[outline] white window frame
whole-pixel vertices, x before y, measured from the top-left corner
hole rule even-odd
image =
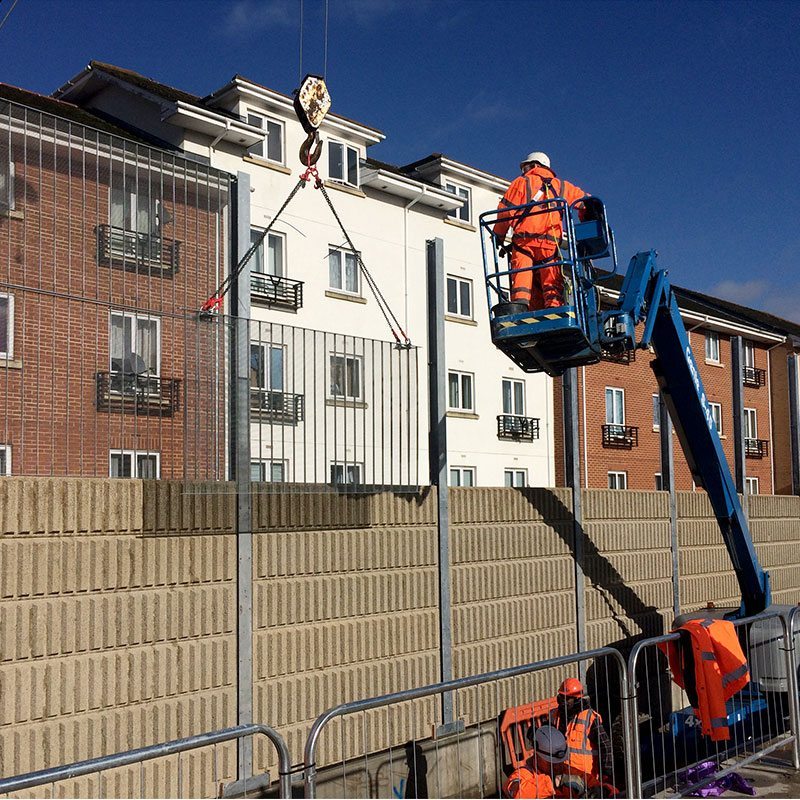
[[[361,297],[362,283],[361,278],[359,252],[335,246],[329,246],[327,258],[329,267],[328,272],[328,280],[329,288],[336,292],[356,297]],[[348,255],[353,257],[355,265],[355,273],[356,287],[355,291],[346,288],[346,258]],[[338,254],[339,262],[339,268],[340,286],[335,285],[331,275],[331,259],[334,254]]]
[[[472,280],[453,275],[446,275],[446,313],[450,316],[458,317],[470,320],[474,320],[474,307],[473,284]],[[468,291],[469,313],[464,313],[463,308],[461,288],[462,284],[466,286]],[[453,281],[456,287],[456,310],[451,310],[450,305],[450,282]]]
[[[328,382],[328,397],[334,400],[348,402],[359,402],[363,400],[365,379],[364,370],[364,360],[362,356],[350,353],[330,352],[328,360],[329,379]],[[333,379],[333,358],[344,359],[345,379],[344,391],[341,393],[334,393]],[[347,378],[347,360],[352,360],[358,364],[358,381],[357,394],[348,393]]]
[[[663,480],[663,476],[661,472],[657,472],[654,476],[655,480],[655,491],[663,491],[664,489]]]
[[[507,416],[525,417],[526,411],[526,386],[524,380],[509,378],[502,378],[501,383],[501,401],[502,413]],[[513,410],[516,405],[516,400],[515,385],[522,386],[522,408],[518,411]],[[511,410],[507,412],[505,401],[506,398],[505,387],[506,382],[510,387]]]
[[[477,485],[477,471],[475,466],[449,466],[449,485],[461,487],[465,486],[474,487]],[[464,475],[468,473],[471,475],[471,483],[467,484],[464,483]],[[457,476],[457,482],[452,481],[455,473]]]
[[[333,461],[329,463],[329,481],[331,485],[338,486],[364,486],[364,462],[349,462]],[[350,481],[346,480],[348,470],[354,470],[354,480]],[[339,480],[337,473],[341,469],[341,480]]]
[[[507,487],[524,488],[528,486],[528,469],[512,468],[504,468],[504,484]],[[516,481],[521,477],[521,482]]]
[[[608,488],[614,490],[627,490],[627,471],[608,471]],[[612,483],[616,483],[618,485],[612,485]]]
[[[723,421],[722,408],[720,403],[709,401],[709,408],[713,419],[717,428],[718,436],[723,437]],[[715,409],[717,413],[715,415]]]
[[[0,196],[0,212],[7,212],[15,210],[15,162],[11,159],[4,161],[3,165],[8,165],[8,171],[5,173],[7,182],[4,194],[5,196]]]
[[[136,337],[136,328],[139,320],[154,321],[156,324],[156,335],[157,339],[156,356],[156,368],[152,375],[154,377],[160,377],[161,373],[161,347],[162,343],[161,326],[161,321],[159,317],[146,314],[141,314],[112,310],[109,313],[109,373],[114,372],[112,364],[112,332],[113,334],[112,320],[114,316],[125,318],[133,319],[132,332],[132,342],[134,342]]]
[[[707,363],[718,364],[720,363],[720,337],[718,332],[714,331],[705,331],[705,360]]]
[[[276,231],[270,231],[262,242],[254,255],[258,254],[263,267],[263,271],[256,268],[257,263],[255,257],[252,261],[253,267],[250,274],[259,276],[286,277],[287,273],[287,239],[286,234]],[[281,256],[280,260],[279,271],[275,272],[269,272],[269,264],[270,242],[271,237],[281,241]],[[251,246],[256,235],[263,235],[263,229],[251,225]]]
[[[757,410],[754,408],[748,408],[746,407],[743,409],[744,435],[745,440],[758,440],[758,431]]]
[[[14,295],[0,291],[0,299],[8,300],[7,309],[7,347],[5,352],[0,349],[0,359],[12,360],[14,352]]]
[[[278,459],[256,459],[252,458],[250,463],[251,475],[251,482],[285,483],[288,470],[288,464],[286,460]],[[272,468],[277,465],[281,468],[283,477],[277,481],[272,478]],[[258,468],[260,475],[258,481],[253,481],[253,474],[254,468]]]
[[[743,340],[743,366],[755,369],[755,343],[751,340]]]
[[[251,341],[250,360],[250,371],[251,389],[260,389],[272,392],[283,393],[285,389],[287,370],[286,366],[287,350],[287,346],[285,345],[268,342]],[[278,351],[282,353],[281,366],[281,386],[275,388],[272,384],[272,370],[273,366],[272,357],[272,351]],[[258,385],[258,381],[253,382],[253,348],[259,348],[261,352],[261,361],[263,368],[262,385]]]
[[[625,389],[618,387],[606,386],[604,391],[605,405],[606,405],[605,412],[606,424],[609,428],[608,435],[613,438],[624,438],[625,434]],[[615,397],[618,393],[622,399],[621,407],[622,417],[622,421],[609,420],[609,412],[608,393],[612,392]],[[612,402],[612,411],[617,410],[616,402]]]
[[[467,224],[471,224],[472,212],[472,192],[471,187],[452,181],[449,179],[444,179],[443,188],[448,192],[452,194],[459,199],[467,201],[461,206],[447,212],[447,217]]]
[[[139,456],[152,457],[154,456],[156,460],[156,474],[155,479],[160,479],[161,473],[160,452],[154,451],[133,450],[121,449],[111,449],[109,452],[109,476],[111,476],[111,460],[113,456],[131,456],[131,478],[138,478],[139,469],[137,460]]]
[[[746,491],[748,495],[755,495],[759,494],[760,489],[759,482],[759,478],[754,476],[746,476],[745,479]]]
[[[251,146],[247,151],[250,156],[273,164],[285,165],[285,123],[281,120],[271,116],[258,109],[247,109],[246,114],[247,124],[261,128],[263,132],[263,137],[260,143]],[[275,126],[280,134],[280,157],[276,159],[268,156],[271,132],[270,125]],[[261,153],[252,151],[260,147]],[[258,122],[251,121],[251,117],[256,118]]]
[[[660,395],[655,392],[652,396],[652,412],[653,416],[652,431],[660,431]]]
[[[326,152],[328,162],[327,167],[329,180],[354,188],[358,188],[360,184],[360,170],[361,152],[359,148],[341,140],[329,139]],[[332,160],[330,156],[332,147],[338,147],[342,148],[342,176],[334,176],[332,173]],[[351,181],[349,173],[348,156],[350,152],[355,153],[355,182]]]
[[[0,472],[0,477],[10,476],[12,473],[12,449],[11,445],[4,445],[0,444],[0,453],[3,454],[5,462],[5,470]]]
[[[466,413],[475,413],[476,402],[475,393],[475,374],[473,373],[455,370],[448,370],[448,384],[447,391],[448,409],[452,411]],[[451,397],[450,386],[451,376],[457,376],[459,405],[455,406],[451,405]],[[469,379],[471,406],[465,406],[463,402],[464,388],[464,379]]]

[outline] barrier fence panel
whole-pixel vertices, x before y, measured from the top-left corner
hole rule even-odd
[[[730,739],[716,742],[702,733],[701,724],[690,705],[687,694],[674,683],[665,651],[666,647],[680,640],[681,634],[673,633],[640,641],[633,647],[628,664],[629,698],[632,729],[633,772],[636,780],[631,793],[632,797],[647,797],[669,792],[683,796],[779,749],[792,745],[792,764],[798,768],[798,703],[794,654],[789,620],[776,611],[733,621],[750,671],[750,682],[726,703]]]
[[[440,683],[340,705],[325,712],[315,720],[305,746],[305,797],[499,797],[502,785],[512,770],[536,758],[526,731],[551,719],[550,715],[558,706],[555,695],[563,679],[579,675],[581,665],[587,672],[587,690],[593,708],[609,708],[618,718],[604,722],[609,738],[609,768],[604,783],[594,787],[594,796],[607,798],[631,783],[630,731],[624,694],[627,683],[626,665],[618,650],[605,648]],[[551,778],[557,783],[572,780],[594,784],[592,778],[563,765],[552,767]],[[455,722],[437,729],[443,694],[452,695]]]
[[[139,769],[125,784],[124,796],[154,797],[153,788],[145,774],[145,762],[177,755],[172,779],[166,787],[166,795],[172,797],[220,797],[220,784],[224,773],[220,771],[218,745],[254,735],[263,735],[270,739],[277,753],[279,766],[278,783],[280,798],[291,798],[290,778],[291,762],[287,747],[282,737],[271,726],[250,724],[204,733],[181,739],[71,764],[0,779],[0,795],[16,795],[25,790],[45,786],[50,786],[50,796],[56,797],[56,784],[86,776],[96,775],[98,779],[93,795],[100,797],[115,796],[103,779],[106,771],[138,765]],[[213,748],[211,779],[207,787],[200,787],[192,769],[195,765],[184,766],[181,760],[181,753],[207,747]],[[84,792],[78,794],[74,786],[61,796],[83,796]],[[242,782],[241,791],[245,797],[248,790],[247,782]],[[254,789],[258,778],[253,778]]]

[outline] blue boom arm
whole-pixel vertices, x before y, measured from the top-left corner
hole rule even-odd
[[[652,347],[656,355],[653,368],[672,420],[696,483],[705,488],[710,500],[741,589],[742,603],[738,616],[762,612],[771,602],[769,575],[761,567],[753,546],[748,526],[722,446],[674,294],[665,270],[657,270],[655,252],[639,253],[632,259],[625,278],[617,307],[603,313],[603,329],[608,340],[627,349]],[[636,326],[643,323],[641,338],[636,342]]]

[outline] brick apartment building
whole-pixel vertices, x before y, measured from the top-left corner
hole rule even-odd
[[[776,492],[775,462],[786,458],[789,437],[775,438],[775,413],[788,417],[788,399],[781,408],[773,408],[773,395],[789,396],[784,375],[775,388],[771,355],[778,348],[785,348],[788,323],[773,317],[774,325],[766,324],[761,313],[675,287],[688,336],[731,469],[734,463],[732,337],[743,337],[743,389],[746,484],[750,494]],[[606,361],[578,370],[579,431],[582,481],[585,487],[646,490],[661,489],[661,458],[658,407],[658,389],[650,364],[655,355],[638,350],[631,362]],[[561,382],[554,381],[555,405],[558,420],[555,446],[557,483],[564,480],[564,451]],[[677,436],[674,436],[676,489],[693,490],[694,484]],[[785,492],[785,480],[779,485]]]
[[[0,84],[0,399],[0,474],[166,477],[213,477],[224,471],[224,336],[214,323],[198,322],[196,311],[217,285],[226,264],[229,176],[167,149],[154,147],[152,141],[68,103]]]

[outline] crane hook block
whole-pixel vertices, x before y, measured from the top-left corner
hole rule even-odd
[[[331,106],[331,98],[323,77],[309,74],[305,76],[299,88],[294,92],[294,109],[303,128],[307,134],[314,133],[320,126]]]

